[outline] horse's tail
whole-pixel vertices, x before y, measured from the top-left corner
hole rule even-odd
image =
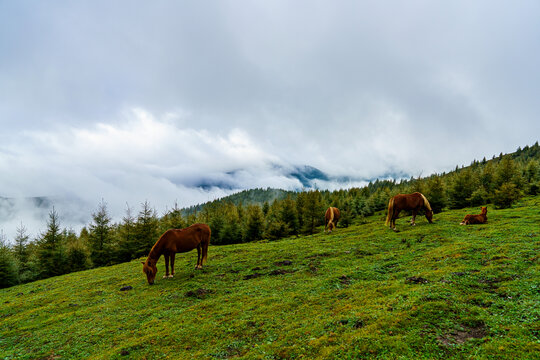
[[[424,202],[424,206],[430,211],[432,211],[432,209],[429,202],[426,197],[422,194],[420,192],[421,197],[422,197]]]
[[[385,224],[385,226],[389,226],[393,215],[394,199],[394,197],[392,197],[389,201],[388,208],[388,212]]]
[[[332,231],[333,227],[335,227],[333,223],[334,217],[334,211],[333,207],[329,207],[325,215],[325,232],[327,228],[330,231]],[[326,220],[326,216],[329,211],[330,218]]]

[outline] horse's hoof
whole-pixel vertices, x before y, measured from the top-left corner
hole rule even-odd
[[[167,276],[169,277],[167,278],[173,278],[174,275],[172,274]]]
[[[168,275],[165,275],[161,278],[164,279],[168,278]]]
[[[197,269],[202,269],[202,266],[198,265],[194,268]]]

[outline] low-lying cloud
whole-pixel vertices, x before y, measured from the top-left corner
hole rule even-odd
[[[10,175],[1,177],[4,188],[15,190],[3,194],[6,215],[0,224],[10,238],[14,235],[15,228],[22,223],[34,233],[44,228],[48,213],[53,205],[64,220],[64,226],[80,229],[81,225],[89,222],[100,201],[105,200],[114,219],[118,221],[124,213],[128,205],[137,210],[141,203],[147,201],[161,213],[175,205],[185,207],[215,199],[243,189],[266,187],[299,190],[306,186],[298,174],[302,167],[267,151],[244,130],[236,128],[224,134],[213,134],[206,130],[186,126],[181,116],[169,113],[159,118],[140,108],[125,110],[116,121],[107,124],[99,123],[89,128],[69,128],[50,131],[26,131],[17,140],[2,147],[1,172]],[[332,187],[333,180],[322,178],[312,183],[316,186]],[[33,197],[44,197],[49,199],[48,203],[35,206]],[[349,180],[344,186],[354,184]]]

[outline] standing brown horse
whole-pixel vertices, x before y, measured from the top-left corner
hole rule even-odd
[[[340,212],[338,208],[334,207],[330,207],[326,210],[325,217],[325,233],[328,227],[328,232],[331,233],[333,229],[337,226],[337,222],[339,221],[340,217]]]
[[[201,269],[204,262],[206,264],[208,246],[210,242],[211,231],[208,225],[204,224],[195,224],[183,229],[171,229],[166,231],[159,239],[152,248],[146,261],[142,262],[143,266],[143,272],[146,274],[149,285],[153,285],[157,271],[156,263],[163,253],[165,259],[166,273],[163,278],[171,278],[174,274],[174,262],[176,253],[188,252],[196,248],[198,252],[198,257],[196,269]],[[169,258],[171,262],[171,272],[169,275]]]
[[[415,218],[418,212],[421,208],[425,208],[425,215],[430,224],[432,220],[433,213],[429,202],[425,196],[418,192],[411,194],[400,194],[396,195],[390,199],[388,207],[388,213],[385,225],[391,227],[395,232],[396,230],[395,222],[401,210],[412,210],[412,214],[411,225],[415,226]]]
[[[460,225],[477,224],[483,224],[487,222],[487,207],[481,207],[481,214],[477,215],[466,215],[462,222],[461,221]]]

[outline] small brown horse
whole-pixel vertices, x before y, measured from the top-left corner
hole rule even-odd
[[[475,215],[466,215],[462,222],[461,221],[460,225],[477,224],[483,224],[487,222],[487,207],[481,207],[481,214]]]
[[[388,207],[388,213],[385,225],[397,232],[395,222],[401,210],[412,210],[412,214],[411,225],[415,226],[415,217],[420,209],[425,208],[425,215],[430,224],[432,220],[433,213],[429,202],[425,196],[418,192],[411,194],[400,194],[396,195],[390,199]]]
[[[157,270],[156,264],[163,253],[165,259],[166,273],[163,278],[171,278],[174,274],[174,268],[175,254],[178,253],[188,252],[196,248],[198,252],[198,257],[196,269],[201,269],[204,262],[206,264],[208,246],[210,242],[211,231],[208,225],[204,224],[195,224],[183,229],[171,229],[162,234],[162,235],[152,248],[146,261],[142,262],[143,266],[143,272],[146,274],[149,285],[153,284],[156,276]],[[169,275],[169,258],[171,263],[171,272]]]
[[[325,233],[328,227],[328,233],[331,233],[334,228],[336,228],[338,222],[340,218],[340,212],[338,208],[334,207],[330,207],[326,210],[325,217]]]

